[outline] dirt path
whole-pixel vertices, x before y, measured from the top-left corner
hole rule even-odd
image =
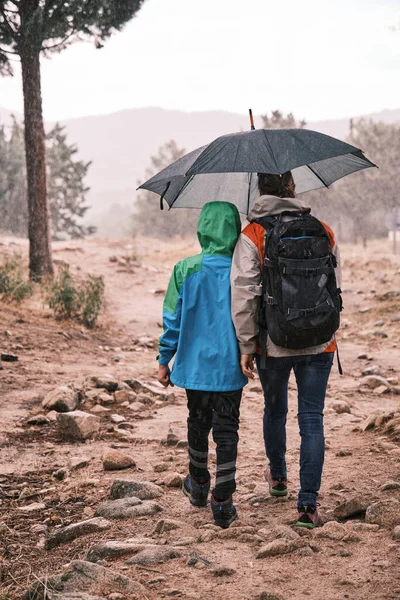
[[[137,341],[145,336],[156,338],[160,331],[162,292],[166,287],[172,265],[178,258],[197,251],[195,244],[114,243],[96,241],[55,245],[55,258],[70,263],[72,272],[102,274],[106,283],[107,309],[100,328],[90,333],[78,325],[53,321],[37,298],[19,307],[3,305],[0,317],[1,351],[18,351],[18,363],[5,363],[0,375],[0,582],[7,594],[0,598],[18,598],[37,577],[59,572],[71,559],[84,559],[90,547],[101,541],[144,537],[158,546],[174,547],[179,556],[164,563],[125,565],[127,556],[103,560],[105,565],[145,585],[147,598],[208,598],[210,593],[240,599],[311,598],[315,600],[400,598],[400,542],[392,538],[393,527],[368,527],[360,514],[329,534],[329,527],[294,540],[297,548],[282,555],[256,559],[260,547],[272,539],[290,536],[286,527],[293,524],[298,476],[299,441],[296,417],[296,391],[291,381],[288,427],[288,457],[290,496],[286,501],[269,498],[262,475],[265,464],[262,436],[262,399],[258,382],[247,385],[242,405],[236,502],[240,518],[228,532],[215,531],[208,509],[197,510],[189,506],[179,489],[164,484],[166,475],[187,473],[186,450],[181,445],[168,447],[161,444],[172,426],[184,440],[186,414],[184,392],[176,389],[175,402],[153,402],[133,416],[127,407],[113,406],[112,411],[122,415],[133,425],[125,439],[107,415],[102,417],[101,438],[81,444],[64,443],[58,438],[54,424],[38,427],[26,426],[27,417],[38,412],[45,393],[64,383],[80,386],[88,375],[109,374],[121,381],[134,378],[154,384],[156,350]],[[345,499],[356,497],[369,504],[386,499],[400,500],[399,489],[380,490],[388,480],[400,482],[400,445],[381,430],[363,431],[365,420],[374,412],[391,413],[399,409],[399,397],[392,391],[380,394],[360,385],[363,370],[374,365],[381,376],[392,379],[392,387],[397,388],[400,368],[400,259],[389,255],[383,242],[366,251],[351,247],[343,248],[345,309],[339,347],[345,374],[340,378],[335,365],[329,384],[325,422],[327,452],[320,500],[322,513],[331,521],[335,507]],[[100,501],[107,499],[111,483],[117,476],[161,484],[164,493],[159,501],[164,511],[156,516],[114,521],[109,531],[91,534],[50,550],[43,551],[44,538],[59,527],[93,516]],[[118,474],[103,472],[101,457],[103,450],[111,446],[132,455],[137,467]],[[158,534],[153,531],[159,519],[178,521],[175,529]],[[30,514],[18,509],[37,500],[46,506]],[[86,457],[88,465],[73,471],[70,460]],[[204,559],[193,566],[186,565],[188,555],[194,551]],[[61,482],[53,477],[52,472],[67,467],[67,474]],[[219,567],[233,569],[220,576],[211,569]],[[118,588],[96,592],[103,599]],[[25,251],[23,244],[6,248]]]

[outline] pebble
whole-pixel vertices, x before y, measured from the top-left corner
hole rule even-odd
[[[72,457],[69,462],[69,466],[71,470],[78,470],[84,468],[88,466],[91,459],[90,457]]]
[[[163,484],[168,487],[179,488],[181,487],[184,481],[185,477],[185,476],[175,472],[176,473],[171,473],[166,476],[163,480]]]
[[[118,450],[112,449],[106,449],[103,454],[102,462],[104,471],[121,470],[129,468],[136,467],[136,464],[132,457]]]
[[[141,500],[151,500],[159,498],[164,494],[162,488],[151,482],[136,481],[128,479],[115,479],[110,490],[110,499],[115,500],[123,498],[135,497]]]
[[[110,418],[113,423],[118,424],[122,423],[127,420],[126,419],[124,416],[117,414],[113,413],[115,414],[111,414]]]
[[[366,386],[372,389],[376,388],[380,386],[385,385],[386,387],[390,387],[390,385],[385,378],[382,377],[377,375],[370,375],[362,378],[359,382],[360,386]]]
[[[103,374],[105,375],[100,375],[92,376],[89,381],[91,385],[97,388],[107,389],[106,390],[111,393],[117,391],[118,387],[118,382],[113,376],[108,374]]]
[[[57,425],[60,436],[67,441],[83,441],[87,439],[92,438],[98,435],[100,428],[100,421],[99,417],[82,411],[78,410],[66,413],[59,413],[57,417]]]
[[[135,538],[122,541],[113,540],[99,543],[91,547],[88,552],[86,559],[91,562],[97,562],[102,559],[107,559],[118,558],[125,555],[134,554],[150,546],[156,545],[149,543],[153,541],[145,538]]]
[[[153,547],[149,547],[141,551],[136,554],[131,558],[126,561],[125,565],[149,565],[157,563],[164,563],[170,560],[181,557],[180,551],[175,548],[164,546],[155,546]]]
[[[126,402],[130,403],[135,401],[136,400],[137,394],[133,391],[129,389],[121,389],[123,390],[118,390],[114,392],[114,399],[115,403],[121,404]]]
[[[259,559],[268,557],[277,556],[290,553],[302,546],[305,546],[304,540],[300,538],[296,542],[283,539],[276,539],[261,547],[257,553],[256,558]]]
[[[166,532],[179,529],[185,524],[181,522],[168,519],[163,519],[157,522],[154,532],[155,533],[160,535]]]
[[[50,419],[46,416],[42,414],[39,414],[29,418],[27,422],[29,425],[40,426],[46,425],[50,423]]]
[[[395,527],[392,532],[392,538],[397,541],[400,541],[400,525],[399,525]]]
[[[395,499],[391,499],[387,500],[379,501],[369,506],[366,512],[366,522],[368,523],[377,524],[384,527],[392,527],[400,524],[400,501]]]
[[[18,509],[16,510],[27,513],[30,512],[40,511],[45,509],[46,507],[47,506],[43,503],[37,502],[24,506],[16,508]]]
[[[229,576],[233,575],[237,572],[236,571],[235,569],[227,566],[221,566],[211,569],[210,572],[211,574],[216,577]]]
[[[333,402],[329,405],[337,414],[349,413],[347,414],[351,414],[351,409],[348,403],[344,401],[340,400],[337,401]]]

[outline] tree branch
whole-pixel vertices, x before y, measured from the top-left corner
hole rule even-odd
[[[13,41],[16,41],[18,36],[17,37],[17,32],[12,28],[10,22],[9,22],[7,17],[3,8],[0,8],[0,13],[3,17],[5,25],[7,26],[11,34]]]
[[[14,51],[7,50],[0,47],[0,52],[2,52],[6,54],[17,55],[19,56],[19,53]]]
[[[78,30],[74,29],[61,41],[53,45],[49,46],[42,46],[42,51],[46,51],[51,50],[64,45],[73,35],[77,33],[77,31]]]

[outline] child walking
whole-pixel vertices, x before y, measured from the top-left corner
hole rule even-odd
[[[199,507],[207,506],[210,483],[210,473],[208,469],[208,439],[211,429],[216,446],[217,464],[215,484],[212,490],[211,507],[215,524],[226,529],[237,517],[237,512],[232,500],[236,485],[235,481],[240,405],[242,390],[247,381],[240,368],[239,351],[231,316],[231,299],[230,276],[232,256],[241,228],[239,213],[234,205],[224,202],[209,202],[202,208],[198,224],[198,237],[202,250],[201,254],[184,259],[175,265],[165,298],[163,309],[163,322],[164,330],[159,343],[159,368],[158,379],[164,386],[175,385],[186,389],[189,416],[188,420],[189,472],[183,484],[183,491],[193,505]],[[175,355],[175,360],[171,372],[169,365]]]

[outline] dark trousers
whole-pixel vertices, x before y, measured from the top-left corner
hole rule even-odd
[[[273,479],[286,478],[286,417],[288,410],[288,384],[291,370],[293,369],[298,387],[298,421],[301,439],[300,454],[300,491],[298,497],[298,506],[305,505],[315,506],[320,486],[324,459],[324,439],[323,414],[326,389],[333,361],[334,353],[320,353],[322,354],[275,358],[269,356],[266,360],[266,369],[261,369],[260,356],[256,358],[258,371],[264,394],[265,401],[263,427],[265,447]]]
[[[189,469],[190,474],[197,483],[202,484],[207,483],[210,479],[210,474],[208,468],[208,438],[211,428],[216,445],[217,465],[215,487],[211,492],[217,501],[223,501],[229,498],[236,489],[235,481],[240,408],[240,403],[242,395],[242,389],[233,391],[227,392],[212,392],[192,390],[186,390],[189,414],[188,421]]]

